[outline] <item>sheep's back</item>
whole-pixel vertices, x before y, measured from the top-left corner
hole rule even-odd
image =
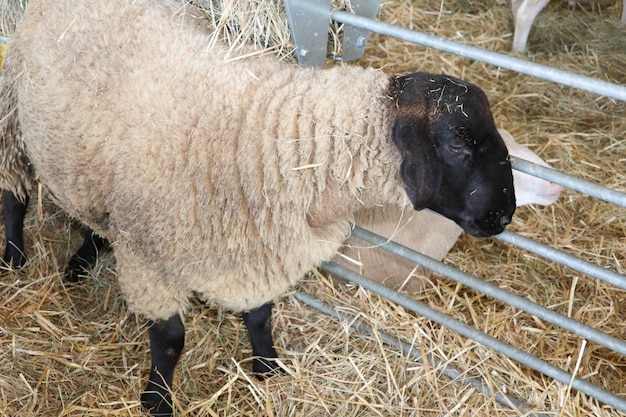
[[[29,5],[26,15],[15,36],[10,53],[17,56],[24,69],[18,84],[20,108],[20,121],[25,128],[28,154],[33,161],[55,161],[38,164],[37,173],[61,206],[72,214],[92,224],[102,233],[106,228],[106,213],[97,209],[104,207],[114,181],[115,171],[111,169],[123,155],[119,155],[118,147],[133,152],[132,144],[138,136],[155,134],[146,124],[150,124],[150,101],[155,89],[163,88],[163,83],[153,83],[155,69],[145,65],[147,54],[159,53],[158,49],[146,51],[140,35],[133,33],[136,28],[151,21],[149,14],[150,8],[129,5],[121,2],[104,6],[98,3],[77,5],[71,2],[33,1]],[[125,169],[135,174],[139,168],[127,163]],[[123,27],[128,27],[128,33],[116,32]],[[91,19],[91,13],[98,13],[99,19]],[[130,59],[123,60],[119,57],[131,55]],[[120,8],[128,8],[123,15]],[[129,49],[137,52],[129,55]]]

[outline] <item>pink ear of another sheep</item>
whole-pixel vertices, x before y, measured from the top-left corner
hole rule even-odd
[[[557,200],[563,187],[559,185],[527,174],[513,170],[513,178],[515,190],[516,203],[517,207],[529,204],[550,205]],[[518,144],[510,133],[502,128],[498,130],[503,139],[509,151],[509,155],[522,159],[544,166],[550,166],[526,147]]]

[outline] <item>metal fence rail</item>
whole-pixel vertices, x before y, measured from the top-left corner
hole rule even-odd
[[[511,358],[562,383],[570,385],[574,388],[596,399],[621,411],[626,412],[626,400],[591,383],[577,377],[536,357],[466,324],[455,319],[411,298],[392,290],[385,286],[360,275],[342,266],[332,263],[325,263],[321,267],[331,273],[355,283],[390,300],[399,305],[455,331],[479,343]],[[372,241],[379,239],[388,242],[385,238],[379,236]],[[382,248],[387,249],[384,244]],[[433,262],[439,262],[432,259]],[[418,255],[423,255],[413,252]]]
[[[341,311],[306,293],[298,292],[293,296],[303,303],[333,318],[349,325],[364,334],[377,337],[385,344],[402,351],[402,353],[414,361],[424,366],[432,366],[441,374],[459,383],[467,384],[477,391],[493,399],[497,402],[507,407],[522,410],[532,409],[531,406],[509,395],[499,392],[492,393],[491,389],[485,381],[478,377],[468,376],[465,372],[445,363],[432,355],[423,356],[421,351],[412,345],[389,334],[373,328],[363,320],[356,318]],[[529,414],[534,417],[548,417],[545,413]],[[341,270],[335,270],[335,275],[344,277]],[[327,264],[331,266],[340,266],[335,264]]]
[[[575,320],[560,314],[480,279],[399,244],[361,228],[357,226],[352,231],[353,236],[379,247],[454,280],[466,286],[481,292],[493,298],[506,303],[536,316],[543,320],[579,335],[600,345],[626,356],[626,342],[611,336]],[[626,276],[621,276],[625,282]]]
[[[533,76],[626,102],[626,86],[620,85],[538,64],[521,59],[411,30],[342,11],[328,12],[333,21],[366,31],[375,32]],[[480,343],[554,379],[570,386],[622,412],[626,412],[626,399],[574,376],[567,372],[412,299],[336,264],[328,263],[321,266],[329,272],[355,283],[388,299]],[[626,356],[626,342],[504,290],[473,276],[363,229],[356,227],[352,235],[373,244],[493,297],[621,354]],[[496,238],[626,290],[626,276],[594,264],[509,231],[505,231]],[[512,157],[513,169],[544,179],[622,207],[626,207],[626,194],[564,173]],[[340,313],[307,295],[298,293],[296,297],[303,302],[338,319],[346,319]],[[391,345],[406,352],[407,347],[390,335],[385,335],[382,339]],[[495,400],[520,408],[527,408],[525,404],[509,398],[500,398]],[[371,335],[372,329],[361,322],[354,326]]]
[[[529,162],[519,158],[511,157],[512,167],[521,172],[559,184],[571,189],[588,195],[626,208],[626,193],[620,192],[601,185],[596,184],[556,170]]]
[[[626,101],[626,87],[594,78],[562,70],[480,48],[422,33],[342,11],[335,11],[330,14],[333,21],[389,36],[442,51],[451,53],[478,61],[483,62],[561,84],[596,93],[604,96]]]
[[[626,399],[579,378],[538,358],[449,316],[339,265],[332,263],[324,263],[321,267],[325,270],[384,297],[397,304],[461,334],[495,351],[503,354],[562,383],[566,384],[622,412],[626,412]],[[487,295],[515,306],[536,316],[620,353],[624,354],[626,342],[612,337],[579,322],[554,312],[470,275],[464,273],[450,266],[361,228],[356,227],[353,231],[353,236],[403,257],[470,287],[481,291]]]

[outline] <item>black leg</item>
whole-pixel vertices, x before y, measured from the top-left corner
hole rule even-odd
[[[4,255],[2,259],[4,266],[15,268],[21,268],[26,263],[26,259],[24,250],[23,229],[24,219],[28,202],[28,196],[23,203],[10,191],[4,190],[2,194],[2,202],[5,219],[5,229],[6,247]]]
[[[95,233],[91,230],[88,230],[82,245],[69,261],[65,273],[65,279],[70,282],[77,282],[82,274],[91,269],[97,261],[99,252],[107,245],[107,241]]]
[[[184,346],[184,326],[180,317],[177,313],[168,319],[154,322],[149,329],[150,345],[152,361],[149,381],[145,391],[141,397],[142,405],[154,416],[171,416],[173,412],[170,390],[173,378],[174,370]]]
[[[254,358],[253,361],[253,371],[259,379],[263,379],[275,370],[278,366],[274,360],[278,357],[277,353],[274,347],[271,330],[271,322],[272,304],[271,302],[243,314],[243,318],[251,341]]]

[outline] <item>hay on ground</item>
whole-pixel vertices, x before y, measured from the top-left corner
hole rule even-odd
[[[398,352],[308,308],[287,295],[275,301],[274,337],[285,372],[264,383],[250,377],[250,348],[243,322],[226,310],[195,305],[186,318],[186,346],[175,376],[174,395],[181,415],[206,416],[514,416],[523,415],[438,374],[434,367],[418,365]],[[149,351],[145,320],[128,313],[115,282],[114,258],[107,254],[81,284],[69,285],[62,281],[63,266],[80,241],[81,228],[48,204],[40,218],[33,207],[26,221],[26,248],[30,263],[27,269],[2,275],[0,286],[0,416],[141,416],[138,399],[147,378]],[[392,73],[419,70],[449,73],[480,85],[490,98],[498,126],[504,128],[559,170],[626,192],[626,103],[620,102],[374,34],[359,65],[380,67]],[[625,415],[480,345],[352,285],[335,286],[316,273],[298,287],[361,318],[376,328],[401,337],[418,351],[485,379],[494,392],[508,393],[549,416],[614,416]],[[463,235],[445,262],[625,340],[626,292],[493,239],[477,239]],[[416,299],[571,372],[581,357],[577,375],[619,395],[626,396],[626,359],[516,309],[441,277],[434,279]],[[540,15],[531,34],[527,56],[531,60],[626,85],[626,28],[619,25],[620,0],[594,7],[569,8],[565,2],[553,2]],[[626,217],[624,209],[567,190],[556,204],[545,208],[532,206],[519,209],[510,229],[621,273],[626,273]],[[404,0],[382,5],[380,20],[508,54],[513,32],[509,1]]]

